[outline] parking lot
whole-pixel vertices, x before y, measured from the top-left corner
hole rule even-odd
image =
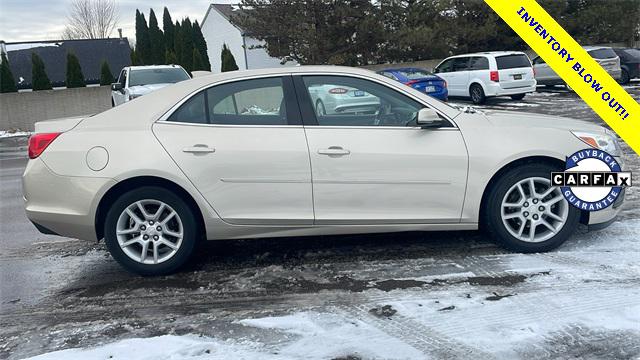
[[[640,193],[637,186],[628,189],[620,220],[601,232],[580,232],[557,251],[544,254],[513,254],[502,250],[478,232],[411,233],[209,242],[199,248],[195,261],[179,274],[158,278],[144,278],[124,272],[108,254],[103,244],[42,235],[26,219],[22,206],[20,177],[27,161],[23,153],[0,153],[1,242],[0,275],[3,288],[0,297],[0,358],[16,359],[73,348],[91,349],[69,351],[64,358],[110,357],[118,354],[118,346],[134,346],[151,358],[170,355],[166,350],[199,358],[232,358],[253,357],[353,359],[426,358],[637,358],[640,354],[640,251],[637,238],[640,233]],[[492,99],[477,109],[533,112],[603,122],[578,96],[561,88],[543,89],[517,102],[508,98]],[[640,175],[640,158],[624,144],[626,169]],[[624,87],[636,100],[640,99],[640,81]],[[470,100],[450,99],[453,105],[468,106]]]

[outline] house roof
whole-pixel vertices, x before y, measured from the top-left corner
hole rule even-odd
[[[29,88],[31,84],[31,73],[32,69],[31,54],[36,53],[42,58],[49,78],[54,86],[63,86],[66,78],[66,62],[67,53],[72,52],[77,56],[87,83],[98,83],[100,79],[101,65],[105,59],[108,63],[112,73],[116,77],[122,68],[131,65],[130,54],[131,49],[127,38],[109,38],[101,39],[63,40],[22,42],[9,42],[5,43],[8,58],[11,69],[19,88]]]
[[[206,21],[211,10],[216,11],[226,19],[230,23],[240,30],[240,31],[244,33],[244,29],[232,20],[233,16],[237,16],[243,13],[239,8],[237,4],[224,4],[212,3],[209,8],[202,22],[204,24]]]

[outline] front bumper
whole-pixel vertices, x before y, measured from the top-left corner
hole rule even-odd
[[[74,238],[90,240],[97,240],[95,228],[95,213],[99,201],[107,190],[117,182],[109,178],[89,177],[79,177],[61,176],[52,172],[41,159],[29,160],[22,179],[26,214],[28,218],[41,232]]]
[[[606,208],[598,211],[589,212],[585,213],[586,221],[582,221],[588,226],[588,230],[591,231],[600,230],[605,228],[612,224],[616,219],[621,209],[621,207],[624,201],[625,192],[623,188],[622,192],[618,197],[612,206]]]

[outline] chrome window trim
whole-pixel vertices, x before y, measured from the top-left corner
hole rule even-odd
[[[360,74],[352,74],[340,72],[319,71],[299,72],[294,72],[286,71],[281,73],[273,73],[261,75],[249,75],[220,81],[212,84],[208,84],[200,87],[190,93],[173,106],[168,109],[163,115],[158,118],[155,122],[171,123],[181,125],[215,126],[234,127],[303,127],[303,125],[234,125],[208,124],[199,124],[176,122],[168,121],[168,118],[183,104],[202,91],[221,85],[234,82],[248,80],[280,77],[287,76],[335,76],[352,77],[374,82],[378,84],[392,89],[416,101],[424,106],[432,109],[450,123],[451,127],[434,128],[429,130],[440,130],[451,129],[460,130],[457,124],[453,119],[454,117],[449,116],[442,111],[427,103],[422,99],[402,89],[407,86],[398,82],[398,85],[387,83],[371,77]],[[422,130],[422,128],[417,126],[409,127],[381,126],[328,126],[314,125],[307,128],[356,128],[360,129],[364,128],[375,129],[418,129]],[[395,81],[389,78],[388,81]]]

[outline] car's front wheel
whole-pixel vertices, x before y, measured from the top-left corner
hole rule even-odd
[[[114,202],[107,214],[104,231],[106,245],[113,258],[128,270],[146,276],[168,274],[174,272],[187,262],[191,255],[195,246],[197,237],[197,227],[196,218],[191,208],[181,199],[170,191],[164,188],[151,186],[136,189],[122,195]]]
[[[619,83],[625,85],[629,83],[630,81],[630,76],[628,72],[624,69],[622,69],[621,74],[621,76],[619,80]]]
[[[539,252],[548,251],[558,247],[572,235],[578,224],[580,216],[580,211],[568,203],[562,194],[560,188],[551,186],[550,172],[560,170],[547,164],[530,164],[514,168],[504,173],[492,187],[485,202],[484,216],[483,220],[489,233],[495,240],[508,249],[521,252]]]

